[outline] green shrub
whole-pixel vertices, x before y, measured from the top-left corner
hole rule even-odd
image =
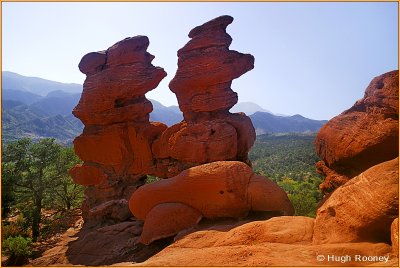
[[[290,178],[285,178],[281,181],[277,183],[282,189],[286,191],[290,200],[294,207],[295,211],[295,215],[302,216],[315,217],[318,204],[322,197],[322,195],[319,190],[318,186],[321,181],[321,179],[317,177],[316,178],[312,177],[307,179],[304,181],[296,181]]]
[[[291,194],[291,196],[289,193],[289,198],[293,205],[295,210],[295,215],[312,217],[316,218],[316,213],[318,202],[312,194],[304,192],[300,192],[302,193]]]
[[[258,174],[266,176],[278,184],[281,188],[285,190],[295,209],[295,215],[304,216],[315,217],[317,205],[322,198],[322,194],[319,190],[319,185],[323,179],[316,171],[315,165],[319,158],[316,153],[314,144],[315,134],[310,135],[302,134],[288,134],[280,135],[274,134],[266,135],[259,135],[253,147],[249,153],[249,157],[253,164],[253,170]]]
[[[17,218],[16,221],[8,222],[3,221],[2,223],[1,230],[1,235],[2,241],[3,241],[9,237],[13,237],[20,236],[28,237],[29,235],[29,231],[27,227],[26,229],[25,219],[21,213]]]
[[[13,223],[11,223],[7,225],[2,224],[1,231],[2,240],[4,241],[6,239],[10,237],[16,236],[22,233],[22,231],[20,227]]]
[[[10,237],[6,239],[3,243],[3,250],[6,256],[10,256],[6,263],[7,266],[21,266],[27,263],[28,259],[31,255],[32,254],[31,249],[31,239],[29,238],[25,238],[21,236],[16,236],[18,237]]]
[[[155,176],[147,175],[146,184],[150,184],[158,181],[162,179],[160,178]]]

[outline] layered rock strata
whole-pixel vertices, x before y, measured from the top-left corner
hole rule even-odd
[[[85,126],[83,133],[74,140],[74,148],[76,153],[84,163],[76,166],[69,171],[76,183],[87,186],[85,193],[86,198],[83,207],[83,213],[86,220],[103,221],[107,219],[114,221],[124,221],[132,216],[127,205],[127,201],[134,190],[143,183],[153,164],[153,155],[151,149],[151,144],[167,127],[161,123],[149,123],[149,114],[152,110],[152,103],[145,98],[145,93],[155,88],[166,75],[164,70],[151,64],[154,56],[146,51],[150,40],[145,36],[138,36],[122,40],[104,51],[90,53],[84,56],[79,64],[79,68],[86,76],[80,101],[72,113],[81,120]]]
[[[293,207],[284,191],[267,178],[255,175],[249,166],[248,153],[255,140],[255,131],[250,119],[243,113],[232,114],[228,112],[237,101],[237,95],[230,87],[232,80],[254,68],[254,57],[228,49],[232,39],[226,32],[226,28],[234,19],[229,16],[221,16],[193,29],[189,34],[190,40],[178,53],[178,70],[170,85],[171,90],[175,93],[184,116],[184,121],[168,128],[163,124],[149,121],[149,114],[152,110],[152,104],[144,97],[145,93],[155,88],[166,74],[163,69],[152,65],[153,56],[146,51],[149,44],[147,37],[139,36],[122,40],[105,51],[90,53],[84,56],[78,66],[87,76],[82,97],[72,113],[85,124],[84,132],[74,140],[75,152],[85,162],[72,168],[70,172],[75,182],[87,186],[83,213],[86,221],[115,223],[128,220],[132,215],[145,222],[139,242],[147,244],[162,238],[173,236],[182,230],[195,225],[203,218],[244,217],[251,211],[276,212],[281,215],[293,215]],[[153,175],[166,179],[142,187],[147,175]]]
[[[178,52],[178,70],[169,85],[171,90],[176,94],[180,108],[183,113],[184,121],[175,125],[163,133],[160,139],[154,143],[153,150],[156,157],[162,159],[173,159],[187,167],[216,161],[237,160],[248,163],[248,152],[255,140],[255,131],[250,119],[243,113],[232,114],[228,112],[238,101],[237,94],[231,88],[232,80],[254,68],[254,57],[249,54],[243,54],[229,49],[232,39],[226,32],[226,28],[234,19],[229,16],[221,16],[191,30],[189,34],[191,40],[182,48]],[[177,172],[166,172],[165,176],[177,175],[182,169]]]
[[[293,207],[284,191],[271,181],[264,177],[255,175],[249,166],[248,153],[255,140],[255,131],[250,119],[244,113],[232,114],[228,112],[238,101],[237,94],[230,88],[232,80],[254,68],[254,56],[247,54],[243,54],[229,49],[232,39],[226,32],[226,28],[234,19],[229,16],[221,16],[191,30],[189,34],[190,40],[178,53],[178,69],[169,86],[176,95],[184,117],[183,121],[167,129],[152,146],[153,152],[159,163],[164,159],[169,159],[170,163],[180,163],[186,170],[182,170],[179,165],[174,165],[174,169],[167,169],[163,176],[169,179],[141,187],[132,196],[129,203],[133,215],[145,221],[140,243],[148,244],[155,240],[177,234],[181,230],[197,224],[202,217],[212,219],[223,217],[245,217],[249,211],[276,211],[287,216],[294,213]],[[175,216],[174,218],[166,217],[166,211]]]
[[[225,114],[237,103],[238,99],[237,93],[233,92],[231,88],[231,83],[233,79],[237,78],[248,71],[254,68],[254,57],[249,54],[243,54],[229,49],[232,39],[226,32],[227,26],[232,23],[233,18],[229,16],[221,16],[191,30],[188,36],[192,39],[182,48],[178,52],[178,69],[174,77],[170,83],[170,88],[177,96],[180,108],[183,112],[184,117],[186,121],[194,121],[203,120],[207,118],[213,119],[218,114]]]

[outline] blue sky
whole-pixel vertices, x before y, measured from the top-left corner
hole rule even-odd
[[[149,52],[156,56],[153,64],[164,68],[168,75],[155,90],[147,94],[148,98],[156,99],[167,106],[177,104],[176,97],[167,87],[177,68],[177,51],[190,39],[186,36],[192,28],[220,15],[232,15],[235,21],[226,29],[233,39],[231,49],[255,55],[255,68],[233,82],[232,87],[239,95],[239,101],[252,101],[273,112],[290,115],[297,114],[316,119],[329,119],[348,108],[363,96],[365,88],[373,77],[398,68],[398,3],[343,3],[339,2],[325,3],[276,3],[272,2],[250,3],[206,3],[75,3],[71,2],[57,3],[19,3],[2,2],[2,70],[63,82],[83,83],[85,76],[79,71],[77,66],[82,56],[91,51],[104,50],[125,37],[146,34],[150,40]]]

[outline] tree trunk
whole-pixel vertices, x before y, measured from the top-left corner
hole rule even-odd
[[[72,209],[71,208],[71,203],[70,199],[68,195],[68,188],[67,184],[64,184],[63,187],[65,197],[64,199],[67,211],[68,210]]]
[[[40,198],[38,199],[37,199],[35,203],[36,203],[35,206],[33,213],[32,228],[32,241],[36,243],[37,239],[40,235],[40,227],[41,217],[42,199]]]

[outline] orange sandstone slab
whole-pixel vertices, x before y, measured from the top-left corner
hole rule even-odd
[[[169,237],[175,235],[182,230],[188,228],[197,224],[202,218],[202,214],[197,210],[187,205],[180,203],[163,203],[158,205],[157,205],[147,214],[142,233],[139,241],[144,244],[147,245],[156,240],[163,238]]]
[[[234,127],[221,121],[207,121],[197,124],[189,124],[185,122],[180,123],[168,129],[162,134],[160,139],[153,144],[153,150],[156,157],[161,158],[171,157],[180,161],[197,163],[201,164],[209,162],[227,160],[234,160],[237,154],[237,133]]]
[[[362,173],[334,191],[327,201],[318,209],[314,230],[313,243],[318,244],[371,241],[372,242],[390,242],[390,228],[394,219],[398,217],[399,195],[398,189],[399,185],[399,175],[398,171],[399,167],[398,158],[379,164]]]
[[[219,161],[190,168],[171,178],[143,186],[134,192],[129,202],[129,206],[133,214],[140,219],[147,221],[147,215],[151,209],[159,204],[166,203],[182,203],[191,207],[201,212],[204,217],[208,218],[231,217],[241,217],[246,216],[249,210],[266,211],[276,211],[286,215],[292,215],[294,211],[293,207],[285,192],[277,185],[263,176],[258,176],[254,174],[250,167],[242,162],[234,161]]]
[[[256,139],[256,135],[254,127],[250,118],[243,113],[234,113],[236,114],[231,114],[224,119],[227,123],[231,125],[235,128],[237,135],[237,154],[236,158],[241,161],[248,162],[248,153],[253,145]]]
[[[129,206],[133,214],[140,219],[144,220],[151,209],[159,204],[173,202],[186,204],[201,212],[203,216],[208,218],[225,217],[241,217],[247,214],[249,207],[247,203],[247,186],[253,173],[251,169],[245,163],[234,161],[221,161],[202,165],[187,169],[175,177],[142,186],[134,192],[129,202]]]
[[[103,181],[107,179],[107,175],[99,168],[93,165],[87,164],[88,163],[84,164],[79,164],[75,165],[72,169],[69,170],[69,174],[70,174],[74,182],[75,183],[86,186],[90,185],[94,185],[102,183]]]
[[[364,97],[356,102],[352,107],[341,114],[335,117],[322,127],[316,137],[315,142],[317,153],[323,160],[324,164],[318,164],[319,172],[327,176],[326,181],[320,187],[324,193],[330,193],[349,179],[357,175],[371,167],[378,164],[392,159],[398,156],[399,138],[398,104],[399,78],[398,69],[381,75],[374,78],[366,89]]]
[[[392,252],[393,254],[398,257],[399,253],[399,221],[397,217],[392,223],[391,226],[391,234]]]
[[[256,175],[251,178],[248,187],[248,203],[250,206],[250,210],[257,211],[278,211],[285,215],[294,215],[294,210],[293,206],[287,196],[286,192],[281,188],[274,182],[261,175]]]
[[[129,168],[129,172],[135,174],[152,174],[154,166],[153,159],[153,154],[151,150],[151,145],[154,140],[161,135],[161,133],[168,127],[164,124],[160,123],[146,123],[138,125],[136,124],[127,126],[127,133],[130,147],[129,149],[132,153],[133,157],[132,162]]]
[[[123,164],[128,156],[128,151],[125,144],[124,126],[119,125],[113,125],[100,128],[88,133],[83,133],[74,140],[74,149],[79,158],[86,162],[93,162],[105,165],[119,165]]]
[[[233,227],[228,231],[220,231],[218,226],[190,233],[186,235],[141,264],[141,266],[257,266],[303,266],[307,267],[322,266],[365,266],[369,265],[396,266],[398,262],[397,258],[390,258],[388,263],[373,261],[354,261],[354,255],[377,256],[387,256],[391,249],[389,244],[364,242],[315,245],[311,244],[312,232],[314,219],[306,217],[294,216],[296,217],[275,217],[266,221],[256,221]],[[352,256],[352,260],[345,263],[329,261],[325,258],[322,262],[317,260],[318,255]]]

